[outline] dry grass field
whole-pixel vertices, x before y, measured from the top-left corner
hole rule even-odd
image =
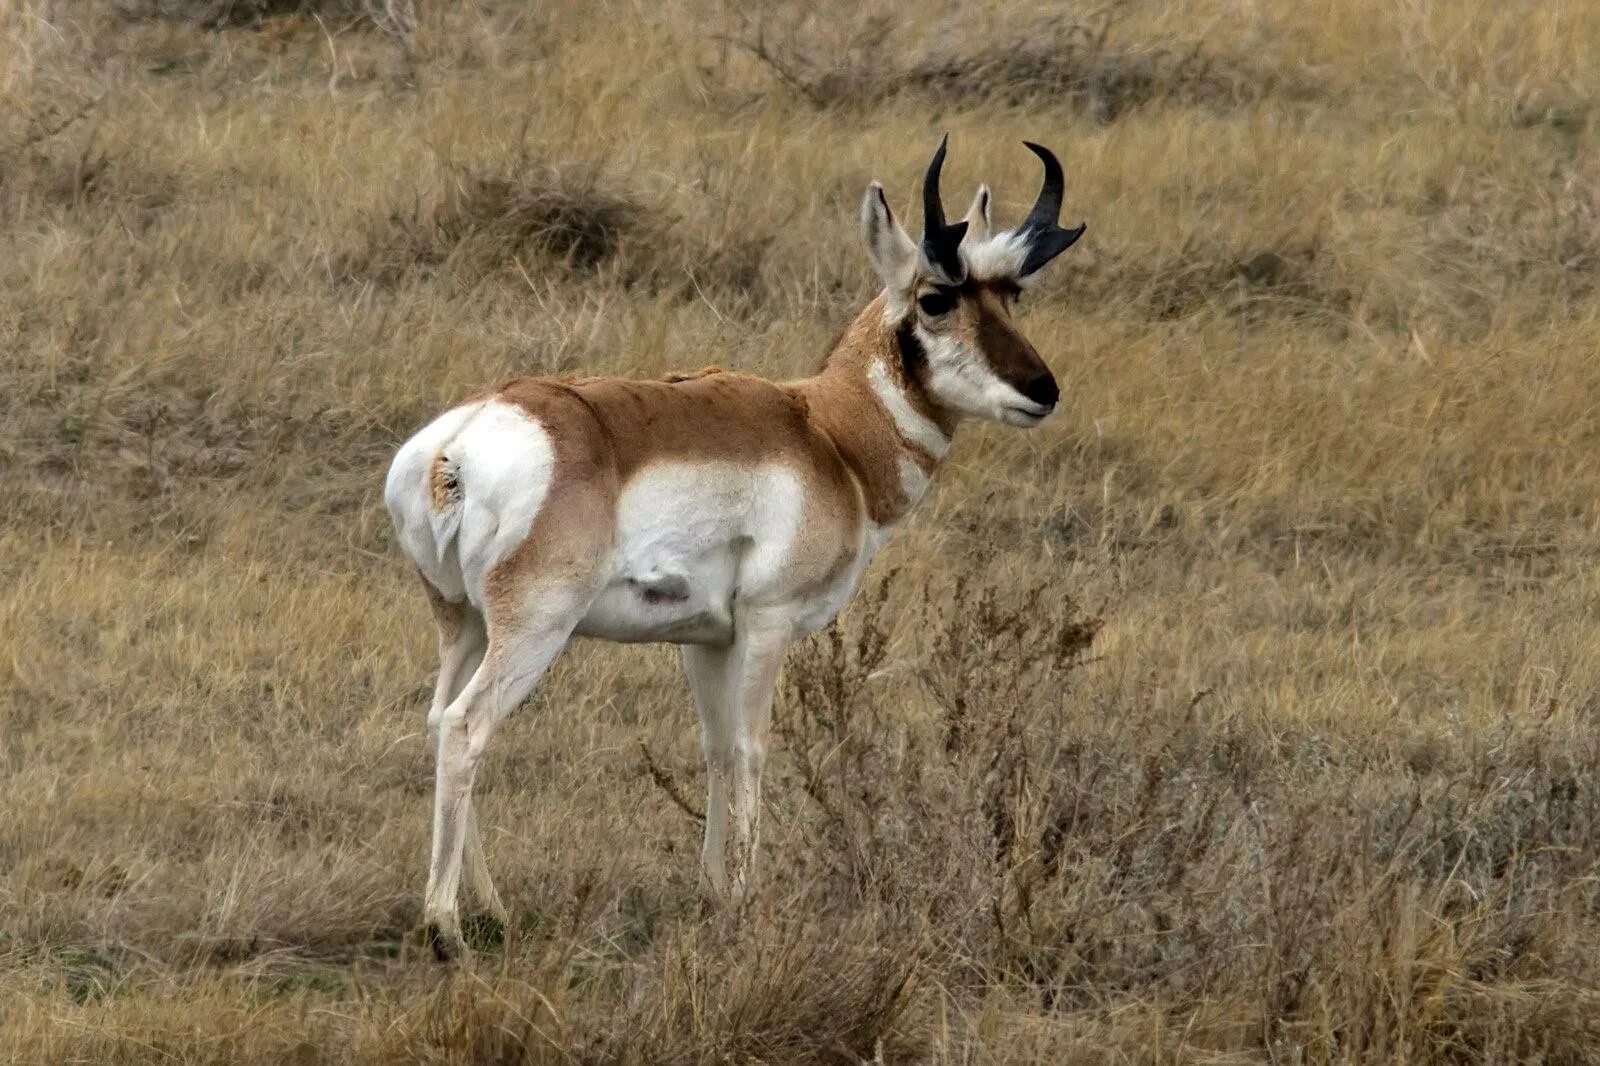
[[[934,1062],[1600,1062],[1600,23],[1589,0],[1341,0],[849,5],[470,1],[409,7],[342,0],[7,0],[0,11],[0,1062],[108,1063]],[[1063,382],[1062,410],[1036,432],[976,425],[838,625],[791,655],[779,695],[760,891],[741,912],[704,910],[695,886],[702,780],[693,712],[672,649],[577,646],[496,738],[477,794],[511,928],[477,927],[471,965],[441,968],[417,938],[433,777],[423,724],[436,656],[425,600],[392,545],[380,484],[395,446],[445,404],[509,374],[590,371],[652,376],[710,364],[801,376],[872,290],[854,218],[874,176],[908,218],[930,148],[950,130],[949,202],[991,181],[1000,218],[1015,220],[1038,188],[1024,136],[1054,146],[1069,171],[1065,219],[1091,228],[1025,305],[1025,328]]]

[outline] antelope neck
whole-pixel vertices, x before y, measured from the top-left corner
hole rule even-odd
[[[882,296],[861,313],[835,344],[821,373],[801,384],[815,420],[832,440],[861,489],[871,521],[880,528],[897,524],[919,500],[950,445],[955,424],[930,398],[920,380],[925,355],[910,322],[894,326],[884,321]]]

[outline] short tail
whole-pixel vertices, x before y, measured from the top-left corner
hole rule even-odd
[[[446,452],[441,452],[433,461],[429,469],[429,520],[436,556],[436,564],[442,567],[448,552],[458,536],[463,508],[463,498],[458,465]]]

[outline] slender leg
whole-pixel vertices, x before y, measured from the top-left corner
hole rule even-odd
[[[430,735],[437,749],[440,724],[447,706],[459,696],[483,660],[487,644],[484,618],[470,604],[445,602],[428,586],[438,628],[441,667],[427,721]],[[509,921],[509,916],[493,885],[485,857],[475,808],[468,804],[464,850],[464,882],[470,895],[503,926]]]
[[[726,845],[731,807],[734,843],[732,897],[742,899],[752,884],[759,830],[761,777],[767,748],[774,685],[792,629],[784,620],[743,619],[733,646],[726,648],[684,647],[683,654],[686,672],[699,712],[708,777],[705,841],[702,856],[702,882],[716,899],[729,897],[728,861]]]
[[[430,736],[436,741],[440,722],[445,709],[462,691],[482,660],[487,641],[483,618],[468,602],[453,603],[443,600],[431,586],[426,586],[433,609],[438,633],[440,669],[427,719]]]
[[[457,899],[470,820],[470,795],[476,769],[488,741],[501,720],[527,698],[568,639],[579,613],[545,610],[532,617],[515,618],[504,624],[490,618],[488,646],[482,662],[459,696],[445,708],[439,724],[432,856],[424,910],[436,953],[445,960],[462,951]]]
[[[472,899],[503,928],[510,922],[510,915],[493,884],[488,867],[479,827],[477,806],[469,798],[466,817],[463,864],[463,882]]]
[[[707,768],[708,790],[701,874],[702,891],[714,898],[725,897],[727,889],[726,841],[729,811],[728,785],[734,769],[734,727],[726,692],[731,649],[685,645],[682,649],[685,670],[701,722],[701,745]]]
[[[732,807],[734,824],[734,863],[733,892],[735,899],[744,899],[754,884],[759,833],[761,780],[768,745],[774,688],[788,642],[788,627],[782,627],[776,631],[749,630],[735,642],[727,692],[734,706],[734,782]]]

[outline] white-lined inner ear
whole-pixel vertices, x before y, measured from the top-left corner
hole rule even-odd
[[[887,297],[887,310],[891,316],[899,316],[908,309],[920,255],[916,245],[901,227],[889,206],[881,184],[873,182],[869,187],[863,200],[861,211],[862,234],[875,270],[884,284]]]
[[[962,247],[979,245],[989,240],[991,233],[991,197],[989,187],[985,184],[981,184],[978,189],[965,217],[968,227]]]

